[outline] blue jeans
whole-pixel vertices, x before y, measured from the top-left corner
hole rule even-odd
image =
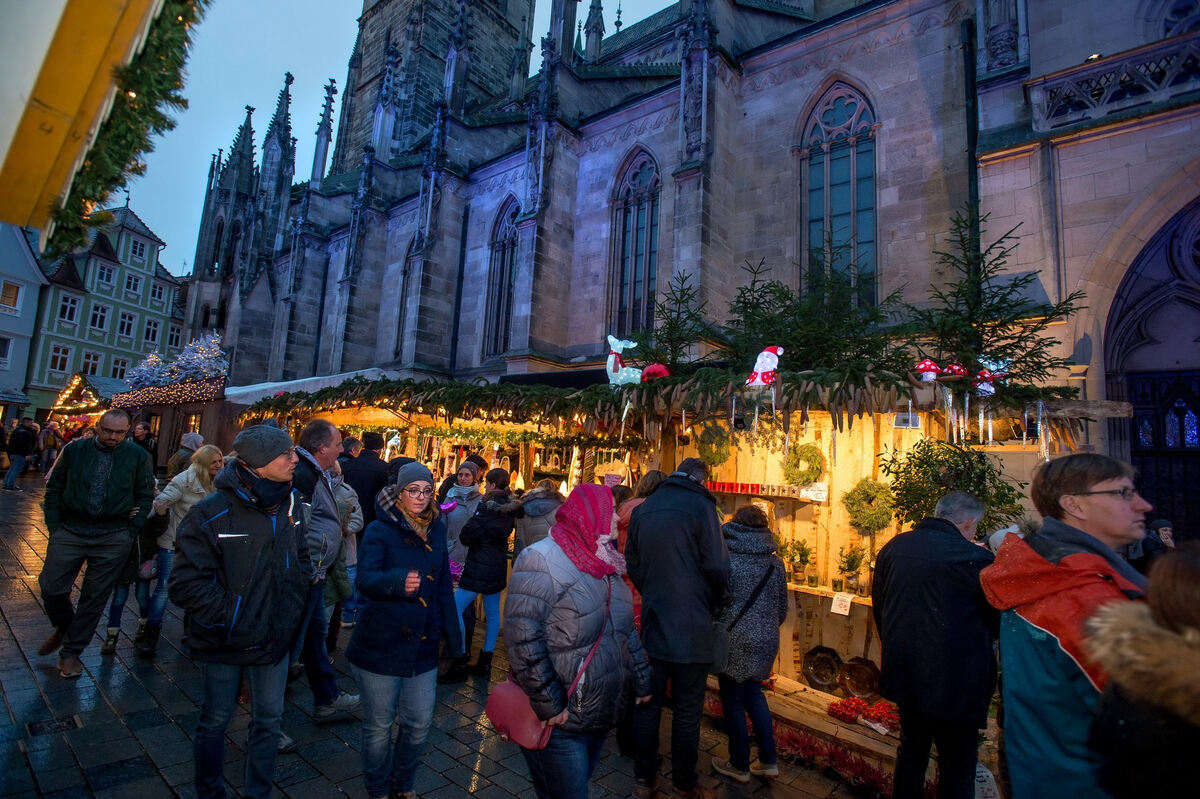
[[[437,685],[437,668],[409,677],[401,677],[377,674],[355,667],[363,709],[363,740],[362,753],[364,782],[369,797],[387,797],[391,791],[402,793],[413,790],[416,769],[424,753],[433,715]],[[399,726],[398,735],[393,746],[391,734],[393,722]]]
[[[27,458],[22,455],[14,455],[10,454],[10,466],[4,480],[4,488],[10,490],[16,487],[17,478],[21,476],[26,468]]]
[[[483,595],[483,604],[486,621],[485,641],[482,650],[489,653],[494,651],[499,632],[500,620],[500,592]],[[472,644],[467,640],[462,613],[474,600],[479,593],[457,588],[454,595],[464,644],[464,652],[469,655]]]
[[[145,619],[148,626],[161,626],[168,599],[167,583],[173,563],[174,551],[159,547],[156,556],[158,571],[154,591],[150,593],[150,581],[138,579],[134,585],[134,592],[139,608],[139,618]],[[126,584],[118,584],[114,590],[110,608],[108,626],[115,628],[120,626],[124,606],[128,597],[130,587]]]
[[[342,610],[342,618],[344,622],[352,622],[356,620],[356,615],[358,610],[364,601],[356,586],[356,577],[357,565],[347,565],[347,575],[353,590],[350,597],[342,600],[341,604]]]
[[[324,580],[319,580],[310,587],[301,655],[309,685],[314,697],[314,706],[328,705],[336,699],[340,692],[333,671],[326,644],[328,626],[324,601]]]
[[[749,735],[746,723],[746,714],[750,717],[758,747],[758,761],[765,765],[775,764],[777,759],[773,729],[773,721],[759,680],[738,682],[725,675],[718,675],[719,687],[729,741],[730,764],[735,768],[742,771],[748,770],[750,762]]]
[[[236,709],[236,700],[243,675],[248,683],[251,702],[251,714],[245,764],[245,781],[241,793],[244,797],[269,799],[272,793],[272,784],[284,702],[288,662],[286,656],[274,665],[248,666],[200,662],[204,683],[204,699],[194,738],[195,790],[197,799],[224,799],[223,767],[225,748],[225,731]]]
[[[534,788],[539,799],[573,799],[589,796],[588,784],[601,753],[608,733],[572,733],[555,727],[544,750],[521,749],[529,768]]]

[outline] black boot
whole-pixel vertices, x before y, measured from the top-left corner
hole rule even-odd
[[[483,677],[490,680],[491,672],[491,664],[494,652],[488,651],[482,651],[479,656],[476,662],[471,669],[471,673],[475,676]]]
[[[139,658],[146,659],[153,659],[156,653],[157,644],[161,631],[161,625],[153,625],[147,624],[144,633],[142,640],[136,644],[137,654]]]
[[[438,677],[437,682],[440,684],[453,684],[463,682],[470,675],[469,655],[464,655],[459,657],[454,658],[450,667],[447,671]]]

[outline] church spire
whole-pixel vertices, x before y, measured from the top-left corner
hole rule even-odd
[[[248,163],[254,163],[254,151],[252,115],[256,109],[252,106],[245,105],[246,116],[235,137],[230,149],[229,163],[245,158]]]
[[[220,183],[222,187],[232,189],[245,196],[252,197],[255,191],[256,178],[254,135],[252,117],[255,107],[247,105],[245,118],[237,133],[231,146],[229,156],[221,170]]]
[[[598,63],[601,55],[601,44],[605,30],[601,0],[592,0],[584,28],[586,35],[586,42],[584,51],[586,62],[591,63]]]
[[[294,81],[293,75],[289,72],[285,72],[284,86],[279,95],[276,109],[268,128],[266,135],[267,139],[276,138],[282,143],[286,143],[291,138],[290,107],[290,87]]]
[[[459,0],[458,14],[446,58],[443,90],[445,103],[452,114],[461,117],[465,109],[467,84],[467,75],[470,57],[468,48],[467,17],[468,0]]]
[[[327,155],[332,133],[332,123],[331,125],[333,99],[337,92],[335,80],[331,77],[325,87],[325,98],[316,134],[317,138],[310,180],[313,187],[319,185],[324,175]]]

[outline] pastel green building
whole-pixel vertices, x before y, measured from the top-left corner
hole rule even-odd
[[[155,349],[167,359],[182,347],[182,312],[178,305],[180,282],[159,264],[159,253],[165,245],[128,206],[109,210],[114,221],[95,230],[89,249],[70,254],[45,267],[49,284],[44,290],[29,370],[27,392],[32,404],[26,413],[44,419],[58,395],[76,372],[100,378],[124,380],[128,371]]]

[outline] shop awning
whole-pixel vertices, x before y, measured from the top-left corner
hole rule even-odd
[[[226,386],[224,394],[226,400],[232,403],[249,406],[262,399],[274,396],[281,393],[311,392],[324,388],[337,385],[357,377],[372,381],[379,380],[389,380],[397,378],[397,372],[375,368],[286,381],[268,382],[242,386]]]

